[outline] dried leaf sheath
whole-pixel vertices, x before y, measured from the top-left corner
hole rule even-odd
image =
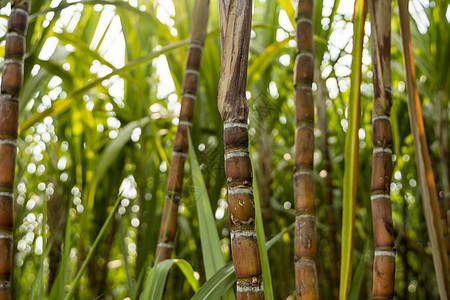
[[[419,180],[425,219],[427,224],[427,229],[432,249],[433,262],[436,274],[440,296],[441,299],[450,299],[450,287],[447,257],[444,238],[440,221],[440,214],[433,172],[429,156],[425,130],[418,91],[417,88],[409,21],[409,12],[408,7],[410,3],[406,0],[399,0],[400,29],[402,40],[402,48],[407,86],[408,102],[408,108],[411,130],[413,134],[413,138],[416,162]]]
[[[312,84],[314,76],[313,31],[312,21],[314,4],[312,0],[299,0],[298,4],[296,20],[297,54],[294,70],[295,101],[296,111],[295,155],[294,176],[294,192],[296,216],[295,239],[295,245],[294,252],[297,299],[318,299],[319,295],[315,257],[316,257],[316,222],[314,196],[313,161],[314,147],[314,105],[312,91]]]
[[[374,86],[373,110],[372,115],[372,134],[373,146],[371,195],[372,217],[375,249],[373,273],[373,299],[392,299],[394,295],[395,263],[395,256],[394,237],[390,194],[390,188],[392,168],[392,137],[389,117],[392,103],[391,94],[390,42],[390,32],[391,0],[369,0],[369,10],[371,22],[371,38]]]
[[[6,35],[5,56],[4,66],[2,76],[0,103],[0,300],[11,299],[11,274],[13,266],[12,252],[13,240],[12,242],[13,219],[13,193],[15,170],[16,146],[18,122],[19,96],[22,87],[23,73],[23,66],[25,50],[25,35],[28,23],[29,0],[21,1],[12,1],[12,6],[11,13],[8,24],[8,30]]]
[[[177,226],[178,206],[181,200],[182,187],[184,172],[184,165],[187,157],[188,147],[188,136],[187,131],[191,129],[198,84],[199,72],[203,49],[206,37],[206,33],[208,20],[209,0],[196,0],[194,8],[191,35],[191,40],[188,51],[185,70],[180,113],[179,122],[175,136],[171,162],[169,170],[165,204],[161,223],[157,255],[159,262],[171,257]]]
[[[235,268],[237,280],[237,299],[264,299],[262,280],[262,271],[255,229],[255,211],[252,186],[252,168],[248,150],[248,131],[247,127],[248,109],[245,93],[251,24],[252,0],[220,0],[220,15],[222,62],[218,96],[218,107],[224,123],[225,170],[228,186],[228,196],[231,233],[231,244],[233,261]]]

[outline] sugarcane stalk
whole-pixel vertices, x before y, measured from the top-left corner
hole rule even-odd
[[[0,104],[0,300],[11,299],[11,289],[13,262],[13,194],[17,145],[18,116],[19,112],[19,97],[22,86],[23,76],[23,69],[25,49],[25,36],[28,24],[29,8],[29,0],[13,0],[11,3],[11,14],[8,23],[8,28],[6,36],[5,55],[4,65],[2,74]]]
[[[371,44],[373,68],[373,88],[372,131],[373,151],[372,166],[371,197],[372,219],[375,247],[373,273],[373,299],[392,299],[394,295],[395,263],[395,256],[394,235],[390,194],[390,189],[392,169],[392,136],[389,116],[392,104],[391,89],[390,44],[391,18],[391,0],[369,0],[369,9],[371,28]]]
[[[206,34],[209,10],[209,0],[196,0],[193,13],[192,26],[184,76],[181,100],[181,107],[178,126],[175,136],[166,192],[166,197],[160,229],[159,240],[156,253],[156,257],[161,261],[170,258],[173,248],[177,227],[178,207],[181,201],[181,196],[183,184],[184,168],[188,150],[188,130],[191,130],[196,97],[198,86],[199,73],[203,49],[206,38]]]
[[[294,70],[294,86],[296,130],[295,137],[294,180],[294,193],[296,216],[294,256],[297,299],[319,299],[316,263],[316,224],[313,167],[314,145],[314,104],[312,92],[312,84],[314,77],[313,26],[312,21],[314,0],[299,0],[296,17],[297,55]]]
[[[264,299],[262,271],[258,245],[255,229],[255,209],[252,185],[253,179],[252,168],[248,148],[248,130],[247,126],[248,112],[248,106],[245,94],[247,77],[247,68],[251,26],[252,0],[221,0],[219,4],[220,10],[221,54],[221,73],[218,94],[218,106],[224,125],[225,171],[228,187],[228,197],[231,233],[231,243],[232,255],[237,281],[237,299]]]
[[[432,249],[434,269],[435,269],[439,292],[441,299],[450,299],[450,284],[446,249],[440,217],[439,205],[437,197],[435,182],[427,145],[426,136],[419,96],[417,88],[409,21],[410,16],[408,8],[409,4],[408,0],[399,0],[400,29],[401,33],[404,64],[407,85],[408,103],[408,109],[410,121],[410,125],[413,136],[416,162],[423,205],[428,234]]]

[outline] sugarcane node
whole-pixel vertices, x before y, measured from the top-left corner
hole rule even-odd
[[[313,28],[311,19],[307,18],[301,18],[297,20],[296,32],[297,44],[297,50],[300,51],[308,51],[313,52],[314,48],[313,41]]]
[[[12,101],[0,99],[0,136],[7,135],[11,138],[17,138],[17,133],[19,109],[19,105],[17,101]]]
[[[195,94],[192,94],[184,93],[182,97],[181,103],[181,107],[180,111],[179,120],[188,121],[192,121],[193,116],[195,107],[195,98],[196,98]]]
[[[235,156],[229,157],[225,159],[225,171],[228,183],[236,187],[240,182],[244,186],[251,186],[252,179],[251,162],[247,152],[247,155],[239,156]],[[235,151],[230,153],[236,153]]]
[[[0,278],[8,278],[10,275],[12,267],[12,245],[13,247],[12,239],[12,235],[3,233],[0,233]]]
[[[25,10],[27,13],[29,10],[29,6],[30,0],[12,0],[11,3],[11,5],[13,9],[18,8]]]
[[[5,157],[9,159],[0,159],[0,170],[2,170],[0,173],[0,185],[12,187],[14,183],[15,170],[16,146],[11,143],[4,143],[5,141],[0,140],[0,157]]]
[[[13,227],[13,199],[12,194],[7,196],[5,195],[0,195],[0,229],[5,230],[11,230]]]
[[[388,119],[376,119],[372,124],[372,140],[374,147],[392,147],[392,140],[391,127],[390,123]]]
[[[297,296],[304,297],[304,299],[318,299],[318,283],[316,279],[317,277],[317,272],[315,262],[312,260],[303,258],[294,263],[296,264],[295,273],[295,277],[299,280],[296,280],[296,284]]]
[[[314,57],[312,53],[310,52],[302,52],[297,55],[295,62],[294,71],[294,83],[307,83],[312,84],[314,77]]]
[[[224,129],[224,145],[225,149],[234,148],[232,149],[241,148],[247,149],[248,147],[248,129],[246,128],[240,127],[234,126],[236,127],[231,127]]]
[[[25,36],[27,28],[28,22],[28,14],[26,10],[20,9],[16,9],[13,7],[9,18],[8,27],[8,32],[15,32],[23,36]]]
[[[184,152],[182,153],[187,152],[189,146],[188,135],[188,130],[190,130],[190,126],[183,124],[178,124],[176,133],[174,139],[173,150],[175,151]]]
[[[14,60],[6,60],[3,68],[1,86],[1,94],[5,93],[10,94],[14,96],[18,96],[20,92],[22,86],[23,68],[22,64],[18,61]]]
[[[233,257],[233,261],[235,268],[236,274],[236,278],[251,278],[255,276],[259,276],[262,271],[260,262],[260,258],[258,246],[256,238],[252,237],[240,236],[236,236],[232,241],[231,246]]]
[[[252,200],[252,196],[248,195],[230,195],[229,193],[228,198],[229,208],[229,212],[234,224],[239,225],[245,225],[254,224],[255,218],[255,211],[254,204]]]
[[[25,52],[25,40],[24,36],[22,36],[16,33],[7,33],[6,37],[5,52],[5,59],[15,59],[22,60]]]
[[[298,1],[297,14],[297,18],[304,17],[302,16],[311,17],[313,14],[314,3],[313,0],[300,0]]]
[[[373,155],[372,162],[372,167],[371,190],[376,191],[380,190],[389,193],[390,189],[391,178],[392,168],[392,159],[390,159],[391,156],[388,154],[379,152]],[[388,155],[389,159],[385,159]]]
[[[4,282],[0,282],[0,299],[5,300],[11,300],[11,287],[8,281],[2,281]]]
[[[374,260],[373,277],[373,299],[392,299],[394,291],[395,262],[395,258],[390,256],[386,256],[375,256]]]
[[[197,47],[189,47],[187,58],[186,67],[188,69],[199,70],[200,68],[201,61],[202,55],[202,49]]]
[[[195,94],[197,90],[198,84],[198,71],[194,71],[190,73],[188,73],[189,71],[188,69],[185,73],[184,81],[183,86],[183,91],[188,93]]]

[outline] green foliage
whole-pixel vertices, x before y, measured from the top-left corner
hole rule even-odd
[[[16,175],[14,245],[14,299],[62,299],[77,291],[77,299],[136,299],[149,295],[160,296],[165,285],[165,299],[217,299],[229,291],[235,281],[231,256],[223,155],[223,125],[217,109],[217,86],[220,74],[220,50],[217,1],[211,1],[208,35],[203,53],[191,138],[191,163],[186,166],[183,201],[179,208],[178,232],[172,259],[153,268],[173,142],[177,124],[193,2],[184,0],[162,1],[147,0],[127,1],[89,0],[72,2],[43,0],[32,2],[24,72],[24,87],[20,99],[19,133]],[[346,244],[342,252],[353,251],[353,259],[341,263],[347,275],[351,274],[350,297],[370,298],[372,269],[365,252],[372,253],[373,245],[365,246],[372,238],[370,202],[372,78],[368,35],[356,30],[363,45],[360,83],[355,83],[358,67],[352,68],[352,13],[339,1],[315,1],[314,17],[316,70],[327,90],[324,101],[328,120],[328,136],[334,204],[329,208],[324,201],[324,160],[321,146],[315,148],[314,167],[316,193],[319,288],[324,299],[331,298],[329,225],[326,212],[331,209],[337,221],[337,241]],[[295,57],[295,7],[292,0],[255,0],[248,72],[249,142],[258,188],[256,196],[258,239],[266,231],[266,251],[260,243],[266,295],[278,299],[290,298],[295,289],[293,261],[294,240],[292,231],[294,219],[292,178],[294,133],[293,69]],[[392,29],[392,106],[391,116],[394,150],[391,195],[397,253],[395,294],[398,299],[433,299],[439,297],[420,195],[413,142],[409,124],[397,10],[393,8]],[[420,96],[432,165],[439,195],[445,195],[444,153],[448,153],[448,129],[450,89],[448,72],[450,41],[447,2],[440,0],[425,4],[412,0],[411,34]],[[351,154],[359,154],[358,173],[354,208],[349,200],[348,177],[357,177],[348,166]],[[4,41],[9,9],[6,1],[1,1],[0,36]],[[352,99],[357,91],[361,91],[360,127],[351,122],[359,116]],[[353,137],[353,153],[344,144],[345,136],[352,133]],[[353,242],[340,228],[349,229],[354,221]],[[260,221],[267,211],[268,202],[270,217],[264,225]],[[267,170],[259,166],[263,159],[270,161]],[[321,133],[315,130],[316,145],[320,145]],[[175,263],[183,272],[173,271]],[[0,45],[0,53],[4,54],[4,44]]]

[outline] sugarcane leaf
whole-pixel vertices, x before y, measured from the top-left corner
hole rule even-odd
[[[155,265],[151,270],[148,276],[143,293],[141,295],[140,299],[145,300],[149,299],[153,300],[157,300],[162,299],[163,292],[165,287],[165,284],[169,270],[175,265],[180,269],[188,282],[194,291],[197,292],[199,289],[199,284],[197,280],[194,275],[194,271],[192,267],[186,260],[172,259],[167,259]]]
[[[272,281],[270,266],[267,249],[266,250],[265,234],[264,230],[262,214],[261,209],[261,203],[259,195],[259,186],[257,180],[257,176],[254,176],[254,182],[253,186],[255,210],[255,227],[257,238],[260,255],[262,268],[264,293],[265,299],[274,299]],[[255,165],[253,161],[251,165]]]
[[[285,47],[288,42],[294,38],[290,36],[279,42],[277,40],[271,44],[265,49],[263,53],[256,58],[248,68],[248,74],[247,87],[249,88],[264,74],[266,69],[270,66],[273,59],[283,51],[285,51]]]
[[[143,118],[132,122],[126,125],[119,133],[116,139],[112,140],[106,147],[102,152],[99,162],[96,169],[96,179],[97,181],[104,177],[104,176],[121,151],[125,144],[130,140],[133,130],[139,127],[143,127],[150,122],[150,117],[145,117]]]
[[[190,133],[188,131],[190,162],[195,195],[197,212],[199,221],[199,227],[202,251],[207,279],[210,279],[218,270],[224,266],[225,262],[221,249],[219,235],[216,228],[216,224],[210,202],[208,194],[200,167],[196,157]]]
[[[293,27],[295,28],[295,11],[291,1],[289,0],[278,0],[278,2],[281,7],[281,8],[285,10]]]
[[[123,67],[115,70],[104,76],[90,81],[85,85],[75,90],[68,95],[66,99],[62,99],[56,100],[50,108],[40,113],[36,113],[32,115],[19,126],[19,134],[36,123],[42,120],[46,117],[56,115],[64,111],[70,107],[74,101],[94,87],[100,84],[105,80],[110,78],[115,75],[120,75],[137,67],[151,62],[154,58],[188,44],[189,40],[184,40],[173,43],[161,48],[161,49],[150,53],[132,61]]]
[[[346,299],[352,270],[351,262],[352,258],[356,200],[356,196],[358,177],[358,172],[359,142],[358,133],[360,125],[360,97],[361,77],[362,55],[363,49],[364,27],[367,11],[367,4],[366,0],[356,0],[355,5],[353,48],[352,73],[350,87],[350,94],[348,112],[348,128],[345,143],[345,165],[343,183],[343,209],[342,218],[341,263],[339,298],[342,300]]]

